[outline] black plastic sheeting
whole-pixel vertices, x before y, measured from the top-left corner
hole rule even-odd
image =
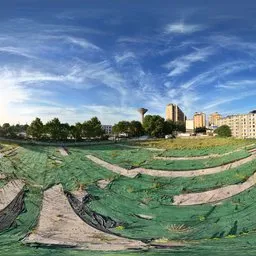
[[[77,215],[85,222],[89,225],[97,229],[107,233],[114,234],[108,229],[114,228],[123,224],[112,219],[110,217],[104,216],[91,210],[87,205],[92,199],[96,199],[89,194],[84,197],[82,201],[79,200],[69,192],[66,192],[66,195],[70,204]]]
[[[19,214],[23,211],[24,207],[24,199],[23,201],[24,196],[24,192],[22,190],[15,198],[6,208],[1,211],[0,212],[0,232],[11,227],[14,223]]]

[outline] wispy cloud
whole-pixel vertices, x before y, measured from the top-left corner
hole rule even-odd
[[[20,48],[16,47],[6,46],[8,47],[0,47],[0,53],[5,53],[9,54],[16,55],[28,58],[37,58],[31,54],[25,49]]]
[[[228,81],[224,83],[219,84],[215,86],[217,88],[231,90],[239,90],[244,89],[250,87],[256,88],[256,80],[254,79],[251,80],[242,80],[232,81]]]
[[[192,64],[196,62],[200,62],[204,61],[216,51],[211,47],[208,47],[200,49],[195,49],[195,51],[187,55],[182,55],[184,56],[179,57],[163,66],[169,70],[171,70],[168,76],[173,77],[171,76],[176,76],[188,71]]]
[[[227,62],[217,66],[209,70],[198,75],[186,82],[181,85],[182,90],[183,89],[188,89],[192,87],[196,87],[199,86],[203,84],[206,86],[211,83],[217,80],[221,77],[224,77],[229,75],[232,74],[238,73],[244,70],[248,70],[256,67],[256,63],[253,63],[249,61],[230,61],[232,62]]]
[[[191,34],[205,29],[207,28],[203,25],[199,24],[186,24],[183,22],[176,22],[178,23],[174,23],[168,24],[165,28],[165,33],[170,34]]]
[[[119,43],[132,43],[136,44],[140,43],[144,43],[148,42],[148,39],[144,38],[134,37],[122,36],[118,38],[117,41]]]
[[[122,63],[128,61],[126,60],[136,59],[136,57],[134,53],[129,51],[126,52],[122,54],[119,54],[115,55],[115,59],[117,63],[121,63],[120,62]]]
[[[81,38],[77,38],[68,36],[68,37],[65,38],[67,41],[77,45],[85,49],[101,50],[101,48],[93,44],[86,40]]]
[[[204,107],[205,110],[216,108],[217,106],[236,101],[245,99],[246,98],[251,97],[256,95],[256,91],[255,90],[251,90],[249,91],[243,92],[236,95],[231,96],[227,97],[217,98],[211,102],[210,102],[205,106]]]

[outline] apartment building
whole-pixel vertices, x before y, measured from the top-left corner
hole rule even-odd
[[[182,110],[180,109],[178,105],[172,104],[168,104],[166,107],[166,120],[171,120],[175,122],[180,121],[184,122],[186,121],[186,117]]]
[[[227,125],[231,128],[232,134],[232,136],[239,138],[256,138],[256,110],[253,111],[247,114],[241,114],[228,116],[224,118],[219,119],[217,122],[217,126]]]
[[[199,128],[206,127],[206,114],[201,112],[200,113],[196,112],[194,115],[193,122],[194,120],[194,129]]]
[[[209,119],[208,121],[209,127],[213,127],[217,126],[217,124],[218,120],[222,118],[222,116],[217,112],[214,113],[209,115]]]

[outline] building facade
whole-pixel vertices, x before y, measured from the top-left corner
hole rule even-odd
[[[219,119],[217,122],[217,126],[227,125],[229,126],[232,132],[232,136],[239,138],[256,138],[256,111],[253,111],[247,114],[241,114],[228,116],[224,118]]]
[[[102,129],[104,130],[106,134],[112,134],[112,127],[114,126],[110,125],[102,125]]]
[[[193,121],[194,123],[194,129],[199,128],[206,127],[206,114],[201,112],[200,113],[196,112],[194,115]]]
[[[222,116],[217,112],[214,113],[210,115],[209,114],[209,119],[208,121],[209,127],[214,127],[218,126],[217,123],[218,125],[218,120],[222,118]]]
[[[194,131],[194,120],[192,119],[187,119],[186,122],[186,132],[191,133]]]
[[[186,117],[182,110],[177,106],[179,105],[172,104],[168,104],[166,107],[166,120],[171,120],[175,122],[180,121],[184,122],[186,121]]]

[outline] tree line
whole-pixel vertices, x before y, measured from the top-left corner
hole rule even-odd
[[[157,138],[163,137],[168,134],[172,134],[176,132],[185,132],[186,130],[185,126],[185,122],[175,122],[170,120],[166,120],[160,116],[158,115],[146,115],[142,124],[138,121],[130,121],[132,122],[125,121],[121,121],[118,123],[114,125],[112,130],[114,134],[121,134],[123,133],[128,135],[128,137],[137,137],[146,134],[152,137],[159,137]]]
[[[89,120],[82,123],[79,122],[74,125],[70,125],[67,123],[61,123],[59,119],[55,118],[44,124],[39,117],[32,121],[30,125],[11,125],[7,123],[3,124],[3,126],[0,126],[0,137],[11,138],[19,138],[23,137],[23,133],[25,133],[27,137],[34,138],[32,139],[45,141],[49,140],[58,141],[65,141],[69,139],[73,139],[76,141],[80,141],[84,138],[101,138],[104,136],[105,132],[102,127],[101,123],[96,116]]]
[[[94,117],[89,120],[82,123],[79,122],[74,125],[70,125],[67,123],[61,123],[58,118],[54,118],[46,123],[44,124],[39,117],[32,121],[30,125],[11,125],[8,123],[3,124],[0,128],[0,137],[10,138],[12,139],[28,137],[35,140],[48,141],[50,140],[55,141],[66,141],[71,139],[77,141],[81,141],[84,139],[101,138],[105,138],[107,137],[101,123],[97,117]],[[168,134],[172,134],[176,132],[185,132],[185,122],[174,122],[169,120],[165,121],[160,115],[146,115],[143,124],[138,121],[121,121],[114,125],[112,130],[112,134],[118,136],[124,134],[129,137],[138,137],[146,134],[152,137],[163,137]]]

